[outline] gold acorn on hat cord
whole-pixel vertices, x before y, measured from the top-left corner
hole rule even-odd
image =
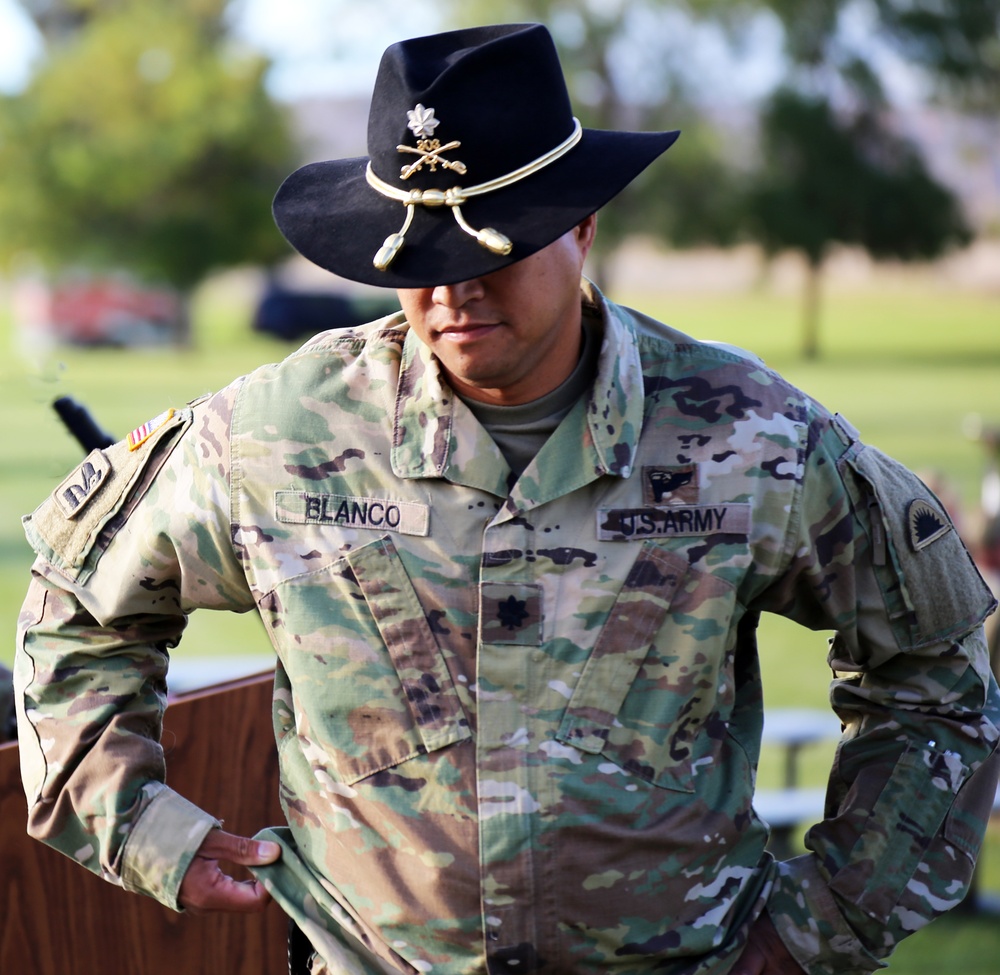
[[[460,188],[453,187],[444,191],[436,189],[423,190],[415,189],[408,192],[402,201],[407,209],[404,224],[398,232],[386,238],[373,260],[373,265],[380,270],[386,270],[404,244],[405,235],[411,225],[416,206],[421,205],[429,207],[449,206],[460,228],[493,253],[505,256],[512,250],[512,243],[506,236],[495,229],[488,227],[478,230],[469,225],[459,207],[466,201],[466,196]],[[369,165],[369,183],[372,175]]]

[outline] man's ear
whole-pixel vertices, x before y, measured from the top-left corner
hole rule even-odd
[[[576,235],[576,239],[581,251],[582,258],[585,259],[593,245],[596,234],[597,226],[597,214],[593,213],[580,222],[574,229]]]

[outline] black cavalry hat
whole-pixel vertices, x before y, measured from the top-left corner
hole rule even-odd
[[[449,284],[490,273],[542,249],[606,203],[676,140],[678,132],[638,133],[582,129],[573,115],[552,37],[541,24],[519,24],[458,30],[400,42],[387,48],[379,68],[369,116],[367,157],[310,163],[287,177],[272,204],[276,223],[289,242],[310,261],[342,277],[383,287],[412,288]]]

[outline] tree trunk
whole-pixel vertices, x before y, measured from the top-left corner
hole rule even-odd
[[[178,291],[178,315],[174,327],[174,343],[178,348],[188,349],[192,347],[193,343],[192,318],[193,304],[193,289],[189,287]]]
[[[804,358],[808,360],[818,359],[820,350],[819,345],[820,291],[822,268],[822,261],[814,262],[810,260],[807,264],[807,270],[804,288],[803,319],[803,336],[802,353]]]

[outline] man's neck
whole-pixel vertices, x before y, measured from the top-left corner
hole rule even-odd
[[[519,477],[541,447],[576,403],[590,390],[596,375],[601,342],[599,330],[592,321],[581,329],[580,353],[573,369],[560,385],[542,396],[523,403],[510,405],[484,402],[459,395],[489,434],[503,454],[515,477]]]

